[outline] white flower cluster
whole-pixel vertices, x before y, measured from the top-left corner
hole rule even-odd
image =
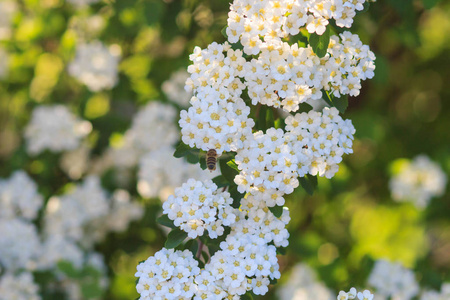
[[[312,269],[308,265],[304,264],[296,264],[292,269],[288,282],[277,291],[277,295],[279,300],[308,300],[312,299],[317,300],[334,300],[335,296],[324,284],[316,280],[316,275]]]
[[[352,141],[355,130],[350,120],[343,120],[339,115],[336,108],[325,108],[322,113],[313,111],[306,113],[301,113],[286,118],[286,133],[280,129],[269,128],[265,134],[261,131],[254,133],[252,138],[248,138],[244,143],[243,149],[238,151],[235,160],[241,173],[234,179],[240,192],[260,193],[269,195],[267,206],[284,205],[271,200],[270,198],[292,193],[299,184],[297,178],[307,174],[323,176],[330,178],[337,172],[344,153],[352,153]]]
[[[445,191],[447,181],[447,177],[438,164],[434,163],[426,155],[419,155],[410,162],[404,164],[398,174],[394,175],[391,179],[389,183],[393,199],[400,202],[409,201],[413,202],[417,207],[422,208],[426,207],[432,198],[435,197],[442,196]]]
[[[9,300],[13,299],[18,300],[40,300],[41,298],[39,295],[39,288],[34,282],[32,274],[27,272],[22,272],[21,274],[15,275],[11,273],[7,273],[0,277],[0,300]]]
[[[420,298],[420,300],[446,300],[450,299],[450,283],[446,283],[442,285],[441,290],[440,292],[434,291],[427,291],[423,292]]]
[[[17,218],[15,219],[0,219],[0,264],[4,266],[9,270],[26,269],[34,269],[37,260],[40,254],[40,241],[36,227],[31,223]]]
[[[43,204],[43,197],[38,193],[36,184],[31,180],[25,172],[20,170],[13,173],[10,179],[0,180],[0,219],[12,219],[18,217],[28,220],[32,220],[36,218],[39,211]]]
[[[189,237],[194,239],[198,236],[202,236],[206,229],[210,238],[216,238],[224,233],[224,226],[229,226],[235,222],[237,210],[232,207],[233,200],[228,192],[218,190],[217,185],[212,182],[212,180],[198,181],[194,179],[190,179],[180,187],[175,189],[174,195],[169,196],[168,200],[163,203],[163,213],[168,215],[169,219],[174,220],[174,225],[187,232]]]
[[[69,243],[79,243],[89,248],[96,242],[104,238],[107,233],[111,231],[119,231],[125,229],[128,223],[141,217],[143,213],[141,206],[137,203],[131,202],[128,195],[121,192],[116,192],[111,200],[101,186],[99,178],[94,176],[86,177],[85,181],[71,192],[62,196],[50,198],[44,217],[44,233],[47,238],[58,236],[63,237]],[[63,242],[64,247],[67,244]]]
[[[207,49],[202,50],[198,47],[194,48],[194,53],[189,56],[194,65],[189,66],[188,71],[191,75],[186,84],[187,91],[193,90],[195,96],[190,99],[191,107],[186,111],[181,111],[179,123],[182,129],[182,139],[185,144],[207,151],[215,148],[219,156],[223,151],[235,151],[242,147],[242,143],[251,132],[255,122],[249,117],[250,109],[240,97],[245,86],[238,77],[245,74],[244,66],[246,62],[242,55],[242,51],[238,50],[234,51],[228,43],[223,44],[211,43]]]
[[[76,149],[80,145],[80,140],[90,132],[92,128],[91,124],[87,121],[82,121],[70,112],[68,108],[62,105],[56,105],[52,106],[40,106],[33,110],[31,119],[25,130],[25,137],[27,141],[27,150],[29,154],[36,155],[47,149],[53,152],[58,152]]]
[[[269,284],[271,279],[279,279],[280,275],[275,246],[266,244],[264,239],[256,235],[248,234],[243,234],[235,232],[227,236],[226,240],[219,245],[221,249],[212,256],[210,261],[200,275],[195,278],[195,281],[198,285],[198,291],[197,295],[198,299],[240,299],[240,296],[251,290],[257,295],[263,295],[267,293]]]
[[[181,107],[187,107],[192,96],[192,93],[187,92],[184,88],[186,80],[189,78],[189,73],[184,69],[180,69],[171,75],[168,81],[163,82],[162,86],[162,90],[170,101],[177,104]]]
[[[163,248],[145,261],[139,264],[135,276],[139,278],[137,285],[137,292],[141,295],[140,300],[167,299],[173,299],[186,300],[191,299],[196,291],[196,285],[193,278],[200,273],[198,262],[194,259],[192,254],[189,250],[181,251],[175,251],[172,249],[167,249]]]
[[[368,283],[375,288],[378,294],[385,297],[391,297],[391,299],[400,300],[410,300],[419,293],[419,287],[414,275],[413,271],[405,268],[399,263],[394,263],[384,260],[378,260],[375,265],[368,279]]]
[[[113,148],[112,153],[113,162],[116,166],[123,167],[131,167],[137,164],[140,158],[145,154],[153,150],[160,149],[161,147],[174,145],[179,140],[179,129],[177,128],[175,119],[178,113],[174,107],[157,101],[152,101],[140,110],[136,115],[133,120],[131,128],[124,134],[122,146],[117,148]]]
[[[361,80],[374,77],[374,54],[370,51],[368,46],[362,44],[358,36],[346,31],[338,36],[331,37],[326,56],[321,59],[315,55],[311,47],[303,48],[295,44],[291,46],[286,42],[262,44],[258,58],[244,64],[245,73],[244,82],[253,105],[260,103],[270,106],[280,107],[289,112],[298,110],[300,104],[310,100],[316,101],[322,98],[322,88],[337,97],[344,95],[358,96],[361,88]]]
[[[366,300],[370,300],[374,299],[374,295],[368,290],[364,290],[363,292],[357,292],[357,291],[354,287],[352,288],[351,288],[349,292],[340,291],[337,297],[337,300],[346,300],[351,299]]]
[[[235,0],[231,6],[231,10],[228,16],[228,27],[226,32],[230,42],[235,43],[240,39],[242,44],[259,44],[261,40],[268,41],[278,41],[290,35],[297,35],[302,28],[306,27],[309,33],[316,33],[322,36],[330,19],[334,19],[337,26],[350,28],[357,11],[363,10],[366,0],[315,0],[309,1],[287,0],[270,1],[268,0]]]
[[[68,70],[70,75],[74,77],[87,86],[90,91],[97,92],[104,89],[111,89],[118,83],[118,64],[120,59],[121,51],[120,47],[117,45],[113,45],[107,47],[99,41],[95,41],[93,42],[79,45],[77,49],[75,58],[70,64]]]
[[[189,178],[194,178],[201,181],[214,178],[214,177],[219,175],[219,171],[209,172],[202,170],[198,164],[194,165],[187,162],[182,158],[176,158],[172,156],[175,151],[173,146],[164,146],[146,153],[140,160],[138,176],[138,191],[141,196],[149,198],[158,197],[164,202],[173,192],[176,187],[180,186]]]
[[[281,215],[278,219],[270,210],[266,204],[270,201],[261,201],[262,198],[249,195],[241,200],[240,214],[238,216],[238,221],[231,226],[232,231],[229,235],[238,234],[244,235],[249,234],[257,236],[263,241],[268,244],[273,242],[274,245],[278,247],[287,247],[288,243],[289,233],[285,227],[290,222],[289,210],[284,207]],[[284,202],[284,199],[280,196],[278,196],[278,203]]]

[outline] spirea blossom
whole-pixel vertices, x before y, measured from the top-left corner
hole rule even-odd
[[[185,144],[204,150],[215,149],[220,156],[222,152],[235,151],[241,148],[246,136],[250,135],[255,122],[249,117],[250,109],[240,96],[245,86],[238,77],[245,73],[243,67],[245,61],[240,50],[233,51],[227,43],[221,45],[213,43],[203,50],[196,46],[190,58],[194,63],[187,69],[191,76],[187,81],[186,90],[192,90],[194,94],[190,101],[191,107],[186,111],[181,111],[179,123],[182,129],[182,139]]]
[[[179,129],[177,128],[175,119],[178,113],[176,109],[170,105],[161,103],[157,101],[152,101],[142,108],[134,117],[131,128],[124,134],[122,145],[112,149],[112,158],[115,165],[121,167],[130,167],[136,165],[141,157],[145,154],[153,150],[159,149],[165,146],[172,146],[179,140]]]
[[[442,285],[441,290],[440,292],[432,290],[428,290],[423,292],[420,297],[420,300],[445,300],[450,299],[450,283],[446,283]]]
[[[374,299],[374,295],[368,290],[364,290],[363,292],[357,292],[357,291],[354,287],[352,288],[351,288],[349,292],[340,291],[337,297],[337,300],[346,300],[350,299],[367,300],[372,300]]]
[[[5,180],[0,180],[0,219],[12,219],[18,217],[28,220],[32,220],[36,218],[39,210],[43,204],[43,197],[38,193],[36,184],[28,176],[24,171],[20,170],[15,172],[14,172],[10,178]]]
[[[386,297],[390,297],[394,300],[407,300],[411,299],[419,293],[419,287],[414,275],[413,271],[405,268],[399,263],[394,263],[384,260],[378,260],[375,264],[374,268],[369,276],[368,283],[376,289],[377,293]]]
[[[194,277],[201,273],[197,262],[189,250],[182,251],[163,248],[145,261],[139,264],[135,276],[138,277],[137,290],[140,295],[140,300],[165,299],[191,299],[197,290],[197,284],[194,283]]]
[[[352,1],[342,0],[338,1],[326,0],[301,1],[291,0],[275,1],[263,0],[259,1],[247,0],[235,0],[231,6],[228,16],[228,26],[226,32],[230,43],[236,43],[239,39],[243,45],[250,47],[256,47],[261,44],[261,40],[267,42],[274,41],[278,41],[291,35],[297,35],[302,28],[306,28],[309,33],[316,33],[321,36],[325,31],[330,19],[334,19],[337,26],[342,27],[351,27],[356,12],[364,9],[364,4],[367,0],[358,0]]]
[[[176,158],[172,156],[175,151],[175,148],[171,146],[163,146],[158,149],[153,150],[144,155],[140,161],[138,175],[138,192],[144,197],[152,198],[154,197],[158,197],[163,201],[167,200],[168,196],[173,193],[174,189],[184,183],[190,178],[194,178],[201,181],[214,178],[214,177],[219,175],[219,171],[207,172],[201,169],[199,165],[190,164],[182,158]]]
[[[0,278],[0,300],[40,300],[41,298],[39,295],[39,289],[38,285],[34,282],[33,275],[27,272],[23,272],[17,275],[10,273],[3,274]]]
[[[447,181],[447,177],[438,164],[434,163],[426,155],[419,155],[410,162],[403,164],[401,170],[391,178],[389,184],[392,196],[395,201],[401,202],[410,201],[414,203],[417,207],[422,208],[426,207],[432,198],[441,196],[444,194]]]
[[[257,295],[263,295],[267,293],[270,279],[279,279],[280,275],[275,246],[266,244],[264,240],[256,235],[236,233],[236,234],[227,236],[226,240],[220,243],[221,250],[217,251],[211,258],[209,263],[205,267],[198,276],[195,277],[195,281],[198,285],[198,290],[195,299],[239,299],[239,296],[245,294],[247,290],[251,290]]]
[[[84,254],[82,249],[76,244],[76,242],[62,235],[52,235],[45,238],[42,243],[42,251],[43,255],[40,255],[38,260],[37,269],[42,270],[48,270],[56,268],[58,261],[65,261],[69,262],[76,268],[81,268],[83,263],[84,258]]]
[[[341,161],[344,153],[352,153],[352,141],[355,130],[350,120],[345,121],[340,117],[336,108],[325,108],[322,113],[313,111],[306,113],[300,113],[286,118],[286,133],[281,129],[269,128],[266,133],[259,131],[245,141],[243,149],[238,151],[235,160],[240,171],[239,175],[234,178],[240,192],[246,192],[267,194],[275,190],[285,194],[290,194],[299,184],[297,177],[303,177],[307,174],[323,176],[331,179],[338,170],[338,165]],[[275,206],[274,202],[269,202],[268,206]]]
[[[263,241],[268,244],[271,243],[278,247],[287,247],[288,243],[289,233],[285,226],[290,222],[289,210],[286,208],[283,209],[280,217],[277,217],[272,213],[267,205],[271,201],[276,202],[277,205],[282,206],[284,199],[279,194],[275,193],[278,197],[274,199],[273,195],[267,195],[268,200],[259,194],[256,196],[249,195],[245,198],[241,200],[240,214],[238,216],[238,220],[231,227],[232,230],[230,235],[241,235],[252,234],[259,237]]]
[[[90,222],[107,215],[109,211],[109,206],[107,194],[102,188],[98,177],[91,176],[86,178],[84,182],[69,193],[58,197],[53,197],[49,199],[44,217],[44,231],[47,236],[56,235],[61,235],[74,241],[80,241],[89,233],[84,231]]]
[[[245,85],[248,89],[248,94],[253,105],[260,103],[269,106],[280,107],[289,112],[298,110],[300,104],[311,100],[316,101],[322,98],[322,88],[337,97],[344,95],[357,96],[361,87],[361,81],[374,76],[374,55],[367,46],[362,43],[357,35],[353,35],[349,32],[345,32],[337,36],[332,36],[328,47],[327,54],[322,58],[317,57],[310,46],[303,48],[296,44],[290,45],[285,42],[271,42],[263,45],[259,56],[244,64],[245,73],[243,77]]]
[[[236,216],[236,210],[232,206],[233,200],[228,192],[218,190],[217,185],[212,182],[212,180],[198,181],[194,179],[190,179],[180,187],[175,189],[174,195],[171,195],[163,205],[163,213],[168,215],[169,219],[173,220],[175,226],[179,227],[186,232],[190,238],[195,238],[203,235],[206,229],[210,238],[216,238],[224,233],[224,226],[229,226],[235,222]]]
[[[16,218],[17,219],[0,219],[0,264],[6,267],[7,270],[28,269],[34,269],[36,261],[40,253],[40,242],[36,228],[33,224]]]
[[[110,89],[116,85],[118,81],[118,65],[120,58],[120,46],[114,45],[107,47],[99,41],[95,41],[90,43],[78,45],[75,58],[70,64],[68,70],[70,75],[74,77],[87,86],[89,90],[95,92],[106,89]]]
[[[52,106],[40,106],[33,110],[31,119],[25,130],[25,138],[27,142],[27,152],[33,155],[38,154],[47,149],[53,152],[58,152],[76,149],[80,145],[80,140],[90,132],[92,127],[89,122],[80,120],[70,112],[68,108],[62,105],[56,105]]]
[[[312,299],[317,300],[335,300],[335,296],[331,292],[324,284],[317,281],[316,276],[312,268],[311,268],[305,264],[296,264],[292,269],[288,282],[279,289],[277,293],[279,300],[308,300]]]
[[[189,78],[189,73],[184,69],[180,69],[172,74],[170,78],[162,84],[162,90],[167,97],[170,101],[177,104],[181,107],[187,107],[192,96],[192,92],[187,92],[184,88],[186,80]]]

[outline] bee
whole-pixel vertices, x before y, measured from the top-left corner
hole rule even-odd
[[[215,170],[216,170],[216,165],[218,156],[216,150],[214,149],[209,149],[206,154],[206,163],[207,169],[211,172]]]

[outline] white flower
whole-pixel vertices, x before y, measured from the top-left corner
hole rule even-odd
[[[400,263],[392,263],[385,260],[378,260],[375,265],[369,277],[368,282],[371,285],[376,288],[377,294],[387,297],[391,297],[397,300],[409,300],[419,293],[419,287],[412,271],[403,267]]]
[[[8,270],[26,269],[31,270],[35,268],[35,264],[37,259],[41,253],[41,246],[36,228],[33,224],[19,219],[0,219],[0,232],[2,233],[0,236],[0,263]]]
[[[111,89],[117,84],[118,78],[118,65],[121,51],[119,45],[113,45],[108,48],[99,41],[95,41],[87,44],[82,44],[78,46],[75,58],[69,65],[69,74],[75,77],[81,82],[87,86],[91,91],[96,92],[105,89]]]
[[[27,272],[23,272],[19,274],[8,273],[4,274],[0,278],[0,300],[8,300],[12,299],[21,300],[40,300],[41,298],[39,295],[39,286],[34,282],[32,273]]]
[[[168,299],[179,299],[176,297],[184,297],[189,300],[197,289],[197,285],[194,282],[194,276],[197,276],[201,273],[197,262],[189,250],[179,251],[170,250],[163,248],[145,261],[137,266],[137,271],[135,275],[139,279],[136,288],[142,299],[164,299],[161,297],[168,297]]]
[[[399,202],[410,201],[414,203],[417,207],[422,208],[426,207],[432,198],[441,196],[444,194],[447,180],[447,176],[437,164],[433,162],[425,155],[420,155],[409,162],[405,162],[398,174],[394,175],[391,179],[389,185],[393,199]]]
[[[317,280],[317,276],[312,268],[305,264],[298,264],[293,267],[288,280],[285,284],[278,289],[277,294],[279,300],[308,300],[312,299],[319,300],[331,300],[335,298],[330,290],[322,283]],[[338,300],[346,300],[349,298],[338,298]]]
[[[68,110],[68,108],[62,105],[55,105],[53,106],[39,106],[33,111],[30,122],[25,129],[25,136],[27,143],[27,149],[28,153],[35,155],[47,149],[53,152],[58,152],[76,149],[80,145],[80,140],[90,132],[92,127],[89,122],[80,120]]]
[[[0,180],[0,218],[7,219],[11,219],[17,217],[21,217],[28,220],[32,220],[36,218],[39,210],[43,204],[43,198],[38,193],[36,184],[32,181],[24,171],[20,170],[15,172],[8,180]]]
[[[228,226],[234,223],[236,217],[234,209],[231,206],[233,200],[228,192],[219,191],[217,187],[211,180],[199,181],[190,179],[180,187],[175,189],[174,195],[171,195],[163,205],[163,213],[168,215],[169,218],[174,221],[174,224],[187,232],[189,237],[192,238],[203,235],[204,230],[208,230],[209,236],[212,238],[224,233],[221,224]]]

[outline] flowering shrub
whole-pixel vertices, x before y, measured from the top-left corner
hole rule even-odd
[[[23,299],[62,300],[172,299],[407,300],[448,300],[449,236],[447,175],[450,166],[447,139],[449,125],[446,82],[448,49],[447,41],[449,6],[442,0],[392,0],[374,4],[361,0],[279,0],[204,1],[200,0],[41,0],[1,0],[0,5],[0,300]],[[416,157],[420,152],[425,154],[410,161],[397,157]]]
[[[149,276],[169,280],[169,294],[171,299],[237,299],[250,291],[257,296],[266,294],[270,283],[280,278],[277,249],[288,245],[289,234],[285,227],[290,219],[288,210],[284,207],[284,194],[291,194],[299,185],[299,179],[305,185],[317,180],[316,175],[332,178],[338,169],[344,153],[352,153],[352,142],[355,129],[350,120],[342,120],[337,107],[344,113],[347,100],[339,98],[344,95],[359,95],[360,80],[373,77],[375,55],[356,36],[348,32],[330,37],[331,28],[324,16],[335,18],[338,25],[350,27],[352,21],[350,16],[363,8],[361,2],[346,8],[333,6],[340,13],[326,14],[325,2],[311,7],[306,2],[295,9],[294,1],[236,1],[231,6],[226,31],[228,42],[221,44],[213,42],[205,49],[195,48],[189,59],[194,63],[187,68],[191,75],[186,82],[186,90],[193,93],[188,110],[181,111],[179,123],[181,127],[182,141],[175,152],[176,157],[208,152],[205,157],[209,164],[217,158],[208,158],[210,148],[218,155],[222,174],[211,181],[197,181],[190,179],[174,192],[163,205],[165,215],[158,220],[161,224],[173,228],[166,242],[166,248],[176,248],[187,238],[191,238],[182,249],[191,249],[190,260],[195,259],[201,263],[202,270],[185,274],[189,283],[184,294],[180,285],[165,268],[158,269]],[[142,299],[151,299],[162,294],[164,284],[147,281],[148,277],[143,271],[151,258],[138,266],[137,287]],[[327,98],[329,106],[318,112],[305,108],[310,112],[300,111],[300,106],[311,100],[317,101],[323,97]],[[358,294],[359,299],[373,300],[366,291]],[[302,37],[307,39],[308,46],[297,43]],[[282,118],[283,111],[297,113]],[[302,26],[309,31],[300,33]],[[289,38],[292,33],[301,37]],[[231,228],[225,233],[224,225]],[[205,160],[200,164],[206,169]]]

